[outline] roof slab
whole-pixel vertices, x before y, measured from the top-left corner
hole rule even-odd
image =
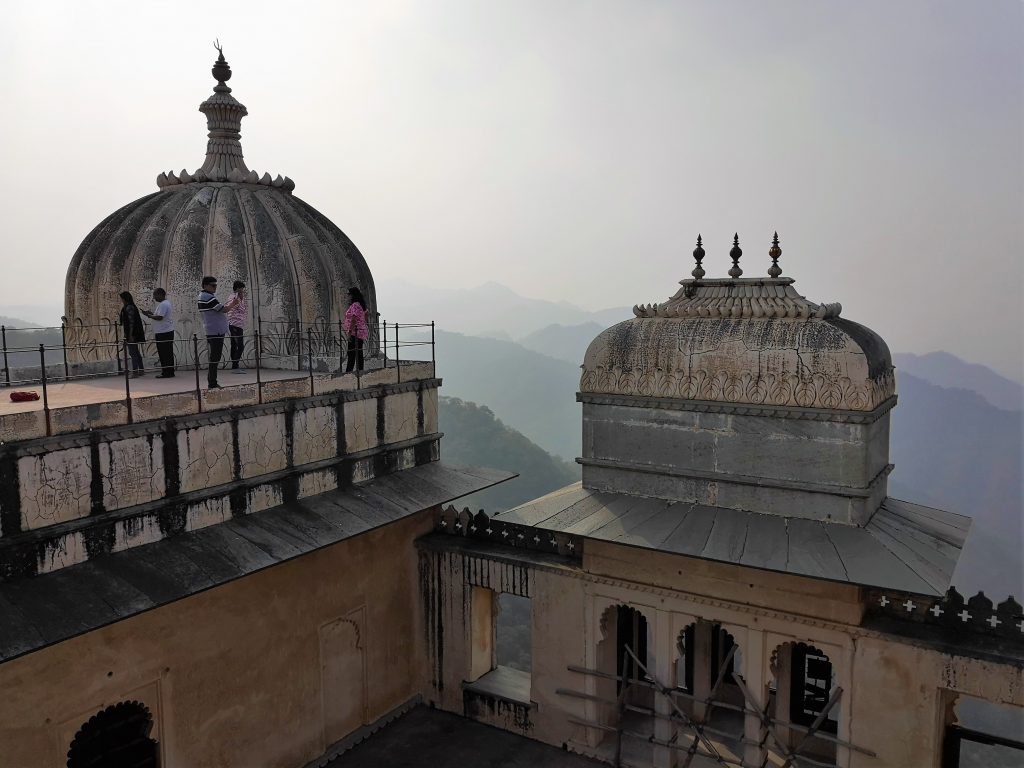
[[[578,483],[493,517],[494,521],[520,524],[594,540],[809,577],[939,597],[947,591],[971,518],[888,498],[865,526],[753,512],[591,490]]]
[[[381,477],[360,485],[312,496],[151,544],[103,556],[47,574],[0,583],[0,663],[229,582],[389,524],[436,505],[444,503],[515,477],[513,473],[497,470],[461,467],[435,462]]]

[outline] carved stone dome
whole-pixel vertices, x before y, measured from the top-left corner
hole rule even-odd
[[[840,316],[841,304],[816,305],[797,293],[790,277],[742,278],[738,275],[729,279],[694,279],[681,281],[682,288],[666,303],[634,307],[635,318],[618,324],[600,333],[588,347],[582,366],[581,392],[745,404],[869,412],[887,403],[894,394],[895,382],[890,352],[884,340],[868,328]],[[704,274],[699,264],[694,273]]]
[[[196,172],[161,173],[156,181],[161,190],[128,204],[105,219],[85,238],[73,257],[66,278],[66,315],[72,324],[103,325],[117,317],[121,304],[118,293],[128,289],[144,307],[154,286],[165,288],[176,309],[178,338],[201,332],[196,302],[203,274],[218,276],[221,300],[229,296],[233,280],[243,280],[248,287],[251,328],[263,324],[264,332],[294,335],[312,327],[333,334],[347,307],[349,287],[360,288],[372,313],[377,309],[372,275],[360,251],[331,220],[294,195],[292,180],[251,171],[244,163],[240,141],[240,121],[248,112],[225,83],[232,74],[222,54],[212,70],[218,82],[211,97],[199,107],[208,118],[209,136],[206,161]]]

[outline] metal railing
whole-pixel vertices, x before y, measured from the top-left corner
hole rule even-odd
[[[198,334],[166,340],[125,341],[118,325],[68,325],[13,328],[0,324],[0,353],[4,367],[0,388],[39,387],[46,424],[46,435],[52,434],[50,399],[54,385],[117,376],[123,379],[127,423],[134,423],[132,380],[149,373],[190,370],[195,372],[195,387],[173,393],[195,392],[198,412],[203,412],[202,371],[209,373],[212,351],[220,345],[217,367],[218,386],[231,386],[230,382],[221,383],[220,371],[233,368],[255,372],[257,400],[261,404],[269,371],[301,371],[300,376],[274,376],[274,381],[309,379],[311,395],[316,393],[315,374],[346,375],[351,351],[356,387],[361,388],[361,378],[369,372],[394,367],[400,384],[403,365],[430,362],[432,377],[436,375],[435,323],[387,323],[378,319],[369,325],[369,338],[362,342],[363,365],[359,367],[357,350],[351,347],[352,341],[339,322],[336,333],[328,333],[325,324],[308,326],[303,334],[296,331],[294,323],[282,329],[281,324],[267,323],[248,334],[222,336],[219,342]],[[155,365],[137,365],[132,358],[161,360]],[[81,343],[72,343],[87,329],[98,329]],[[162,356],[170,352],[170,363],[164,366]],[[101,334],[113,334],[113,340],[102,341]],[[423,347],[430,347],[429,359],[423,356]],[[24,363],[14,368],[11,362]],[[23,364],[34,358],[34,364]]]

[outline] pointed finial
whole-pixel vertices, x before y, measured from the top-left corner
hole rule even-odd
[[[732,278],[739,278],[743,272],[739,265],[739,260],[742,255],[742,251],[739,245],[738,237],[738,233],[735,233],[733,246],[730,252],[730,257],[732,258],[733,264],[728,273]]]
[[[778,260],[782,253],[782,250],[779,245],[779,238],[776,230],[773,237],[772,246],[769,251],[769,255],[773,261],[768,271],[768,275],[772,278],[777,278],[781,275],[782,271],[778,264]]]
[[[696,246],[693,252],[693,255],[696,262],[696,267],[691,273],[694,278],[698,280],[704,278],[705,272],[701,265],[701,263],[705,255],[705,251],[702,246],[702,239],[700,233],[698,235]]]
[[[222,47],[218,39],[214,41],[214,46],[219,55],[211,71],[213,76],[218,82],[219,86],[223,86],[231,77],[231,70],[223,54]]]

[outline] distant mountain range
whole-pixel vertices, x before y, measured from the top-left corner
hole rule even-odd
[[[490,282],[473,289],[447,289],[427,288],[401,280],[381,279],[376,286],[378,302],[385,320],[411,323],[435,321],[439,328],[459,333],[478,336],[494,336],[517,339],[551,325],[574,325],[593,322],[604,328],[618,321],[632,317],[631,306],[591,312],[567,302],[557,302],[523,297],[501,284]]]
[[[1024,408],[1024,386],[1001,375],[986,366],[966,362],[947,352],[940,351],[921,355],[909,353],[895,353],[893,357],[897,371],[904,371],[942,387],[969,390],[978,394],[992,405],[1002,409],[1020,411]]]

